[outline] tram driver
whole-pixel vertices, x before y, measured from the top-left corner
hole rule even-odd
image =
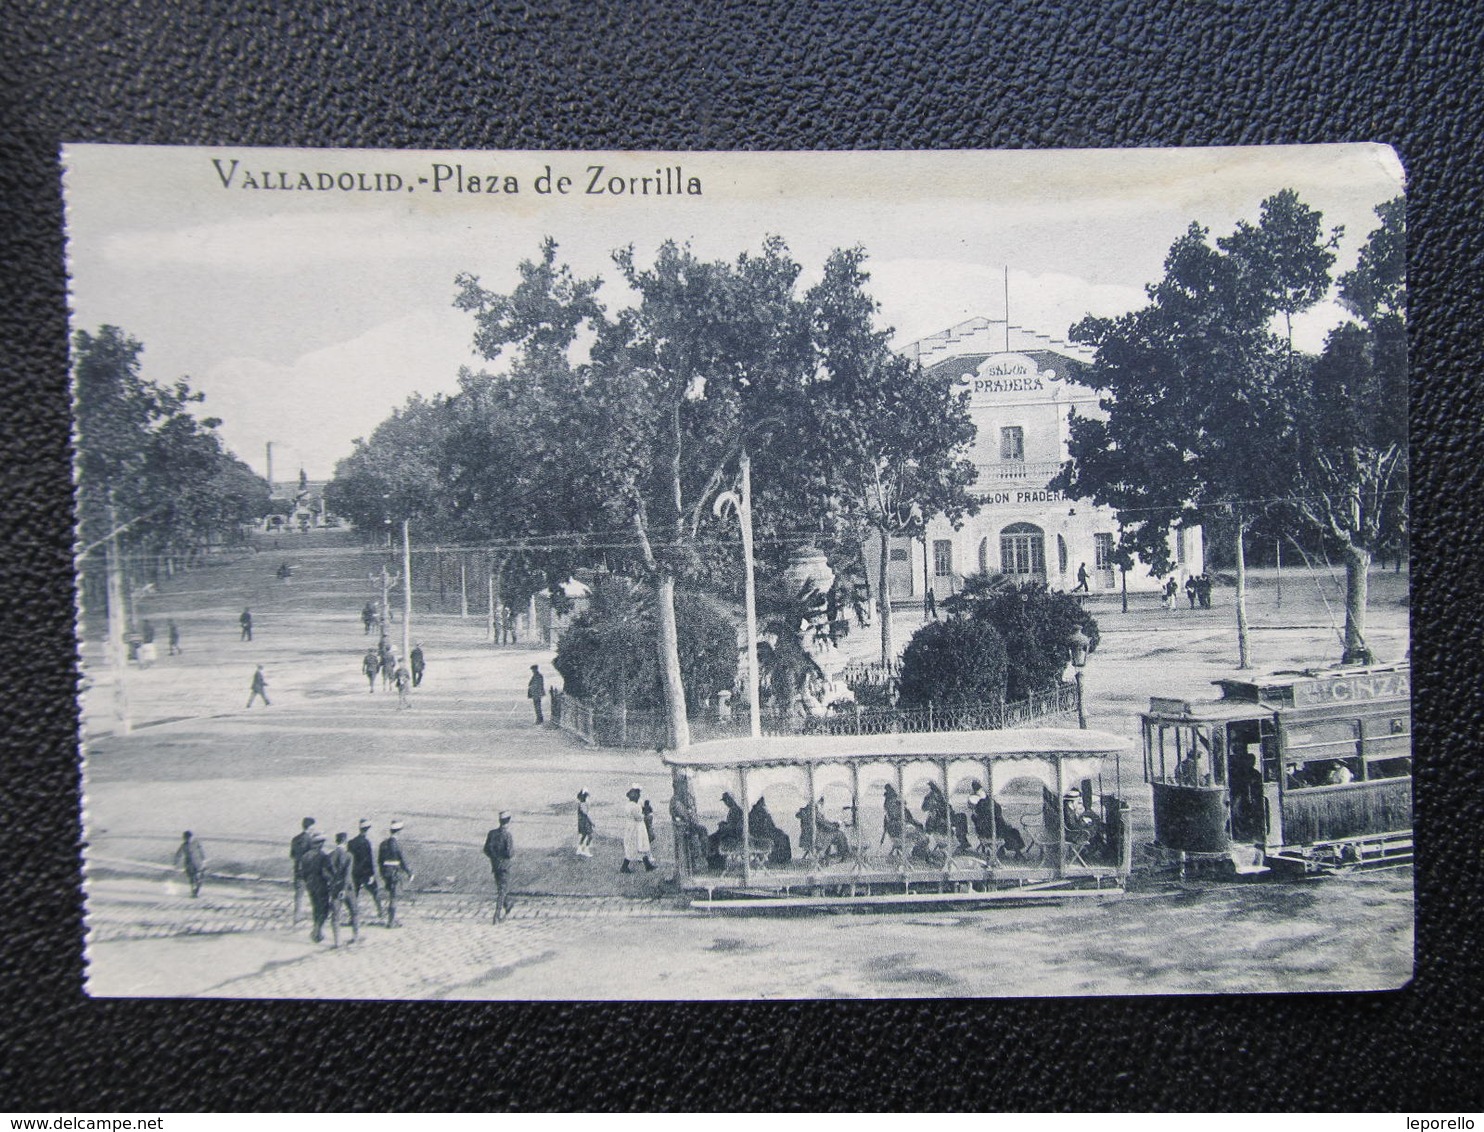
[[[1177,765],[1175,772],[1175,780],[1177,785],[1195,787],[1202,785],[1202,775],[1198,753],[1192,750],[1182,758]]]

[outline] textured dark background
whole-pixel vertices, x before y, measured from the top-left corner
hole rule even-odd
[[[1480,1108],[1484,1101],[1478,985],[1481,840],[1479,427],[1481,74],[1484,6],[1440,3],[1019,3],[569,4],[336,5],[43,3],[12,5],[0,39],[0,362],[3,372],[0,627],[5,644],[0,712],[4,1022],[0,1035],[0,1108],[49,1111],[243,1109],[976,1107]],[[1384,995],[1000,1002],[688,1005],[369,1004],[91,1001],[83,997],[70,594],[67,366],[59,146],[59,142],[419,147],[755,149],[1120,146],[1376,141],[1394,144],[1410,172],[1412,260],[1418,873],[1417,975],[1408,990]]]

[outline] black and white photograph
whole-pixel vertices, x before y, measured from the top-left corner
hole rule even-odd
[[[1036,998],[1396,990],[1412,979],[1414,936],[1405,173],[1389,146],[1353,144],[1172,149],[789,152],[428,151],[69,144],[63,154],[74,445],[87,993],[95,998],[569,1000]]]

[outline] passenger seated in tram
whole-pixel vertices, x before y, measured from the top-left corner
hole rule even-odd
[[[1197,787],[1202,785],[1202,777],[1198,755],[1192,752],[1180,760],[1175,771],[1175,780],[1178,785],[1190,787]]]
[[[772,848],[768,859],[770,864],[780,865],[787,864],[792,860],[791,841],[788,835],[774,823],[764,798],[760,797],[753,806],[748,818],[748,830],[752,845],[758,846],[771,844]]]
[[[848,858],[850,851],[849,843],[840,823],[834,822],[825,817],[823,811],[824,800],[821,796],[813,806],[813,823],[811,828],[810,815],[811,807],[806,805],[795,812],[800,824],[801,832],[799,844],[803,852],[816,855],[821,862],[828,862],[832,853],[841,860]]]
[[[936,783],[930,781],[922,805],[924,812],[924,828],[927,833],[948,837],[951,818],[952,831],[961,852],[967,852],[969,848],[967,837],[968,822],[967,815],[952,811],[948,800]]]
[[[1107,847],[1105,827],[1101,817],[1087,805],[1082,793],[1074,792],[1063,798],[1064,831],[1066,840],[1070,843],[1086,846],[1082,854],[1090,861],[1102,856]]]
[[[742,843],[744,814],[740,806],[729,792],[724,792],[721,799],[727,810],[727,815],[708,839],[707,863],[712,870],[720,871],[725,865],[725,852],[739,850]]]
[[[1323,785],[1339,785],[1348,784],[1354,781],[1355,775],[1344,762],[1337,760],[1332,764],[1323,781]]]
[[[993,841],[997,839],[1002,849],[1022,858],[1027,848],[1026,840],[1022,831],[1007,822],[999,803],[992,800],[984,793],[982,783],[974,779],[971,784],[971,793],[968,799],[974,831],[982,850],[991,851]]]
[[[890,840],[894,850],[931,864],[940,863],[943,857],[941,850],[934,851],[922,824],[903,803],[900,796],[891,784],[886,784],[884,790],[883,840]]]

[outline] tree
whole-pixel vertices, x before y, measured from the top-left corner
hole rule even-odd
[[[448,401],[440,396],[430,400],[414,394],[366,439],[356,438],[352,454],[336,463],[335,476],[326,489],[326,505],[367,533],[389,531],[388,525],[406,519],[419,521],[431,533],[438,533],[451,526],[440,467],[441,455],[449,423]]]
[[[1374,659],[1365,639],[1368,574],[1372,559],[1384,540],[1407,528],[1407,367],[1405,329],[1405,202],[1400,196],[1375,209],[1383,223],[1369,235],[1356,267],[1339,278],[1340,301],[1360,322],[1350,321],[1330,333],[1322,353],[1309,369],[1300,418],[1301,478],[1291,496],[1293,508],[1308,525],[1339,546],[1346,570],[1346,613],[1343,663],[1369,663]]]
[[[1057,684],[1070,659],[1069,640],[1078,629],[1089,638],[1089,651],[1095,651],[1100,638],[1097,622],[1074,595],[1053,592],[1042,582],[1017,583],[1003,575],[979,574],[966,579],[962,589],[943,603],[950,617],[986,623],[994,627],[1003,644],[1007,662],[1005,696],[1018,701]]]
[[[826,262],[823,278],[808,294],[820,374],[810,392],[813,441],[808,458],[824,472],[816,487],[816,507],[876,536],[879,544],[878,596],[883,664],[894,659],[888,583],[889,538],[894,535],[918,535],[934,516],[942,515],[955,525],[978,510],[968,490],[977,475],[966,454],[975,434],[965,395],[955,391],[956,380],[951,374],[930,375],[917,363],[894,353],[888,345],[892,331],[875,327],[878,305],[866,293],[865,252],[859,247],[834,251]]]
[[[792,589],[788,582],[781,579],[762,589],[758,601],[763,639],[758,648],[761,696],[775,712],[785,715],[799,699],[823,687],[825,674],[811,651],[811,645],[829,639],[826,619],[827,599],[811,583]]]
[[[1099,401],[1107,419],[1072,416],[1069,462],[1052,486],[1118,510],[1125,527],[1122,543],[1150,555],[1157,574],[1169,569],[1168,554],[1160,548],[1172,529],[1218,514],[1230,517],[1237,577],[1238,667],[1252,665],[1246,611],[1245,534],[1254,522],[1289,492],[1298,475],[1297,420],[1301,374],[1283,340],[1270,333],[1271,322],[1280,313],[1287,318],[1318,300],[1333,254],[1317,217],[1289,191],[1265,200],[1259,226],[1246,225],[1213,248],[1206,229],[1194,223],[1170,248],[1162,281],[1148,286],[1149,305],[1115,319],[1087,318],[1072,328],[1072,340],[1097,348],[1095,360],[1074,379],[1108,394]]]
[[[899,678],[899,702],[903,707],[918,708],[934,705],[953,705],[1002,703],[1005,699],[1008,664],[1005,644],[996,628],[986,621],[964,618],[951,618],[941,622],[930,622],[915,632],[904,651]]]

